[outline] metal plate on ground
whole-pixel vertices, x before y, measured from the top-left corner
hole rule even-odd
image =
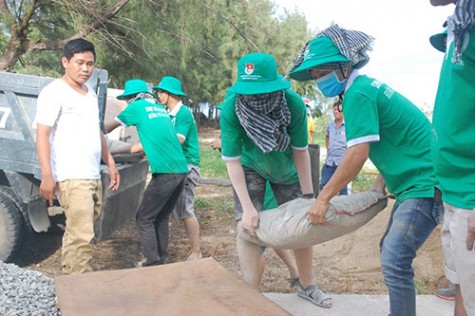
[[[277,316],[290,314],[257,291],[250,288],[243,282],[233,275],[212,258],[144,268],[94,272],[90,273],[56,277],[55,281],[59,307],[63,316],[84,315],[92,316],[97,315],[197,315],[262,315]]]

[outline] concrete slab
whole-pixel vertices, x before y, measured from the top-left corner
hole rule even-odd
[[[212,258],[197,260],[144,268],[94,272],[85,274],[55,277],[55,281],[59,307],[63,316],[86,315],[90,316],[101,315],[127,316],[132,315],[214,315],[218,316],[229,315],[248,315],[289,316],[289,313],[257,291],[250,288],[243,282],[233,275]]]
[[[301,298],[296,294],[270,293],[264,293],[264,295],[286,310],[294,316],[320,315],[323,316],[356,316],[379,315],[389,315],[389,300],[388,295],[370,295],[332,294],[334,305],[331,309],[327,309],[319,307]],[[454,306],[454,302],[440,299],[433,295],[419,295],[416,299],[417,316],[442,316],[453,315]]]

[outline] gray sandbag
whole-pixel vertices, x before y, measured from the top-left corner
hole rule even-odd
[[[349,195],[337,196],[331,199],[325,218],[325,224],[311,224],[307,218],[307,213],[314,200],[304,199],[301,198],[293,200],[281,205],[277,208],[265,211],[259,213],[259,226],[256,230],[255,234],[250,234],[241,227],[240,222],[238,226],[238,236],[245,240],[259,245],[263,245],[274,248],[287,249],[296,249],[311,246],[325,242],[341,236],[356,230],[368,222],[387,206],[387,196],[380,192],[372,191],[366,191]]]
[[[119,154],[130,153],[131,144],[123,141],[112,139],[106,138],[107,143],[109,150],[111,154]]]

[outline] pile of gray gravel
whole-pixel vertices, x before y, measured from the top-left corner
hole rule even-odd
[[[0,260],[0,315],[9,316],[25,316],[62,315],[56,305],[56,295],[54,281],[48,277],[39,272],[21,268],[13,264],[6,264]]]

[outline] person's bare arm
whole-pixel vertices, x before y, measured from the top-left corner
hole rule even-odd
[[[115,191],[119,188],[120,184],[120,175],[116,167],[115,162],[108,148],[107,142],[103,133],[101,132],[100,131],[101,145],[101,149],[102,159],[106,164],[108,166],[110,179],[111,179],[109,187],[112,191]]]
[[[50,206],[52,206],[55,193],[56,184],[52,173],[51,164],[51,152],[50,135],[53,127],[41,124],[37,124],[37,132],[36,143],[38,159],[41,170],[41,174],[40,193],[41,197],[47,200]]]
[[[121,125],[120,124],[117,120],[114,119],[104,123],[104,128],[105,126],[106,133],[109,133]]]
[[[144,153],[144,150],[142,145],[141,142],[137,142],[137,143],[132,144],[130,148],[130,153]]]
[[[186,139],[182,135],[178,135],[177,133],[177,137],[181,145],[182,144],[183,144]]]
[[[241,160],[239,158],[238,160],[226,161],[229,176],[232,183],[234,189],[238,197],[242,207],[243,211],[242,223],[242,227],[247,230],[252,234],[258,226],[258,216],[257,211],[254,206],[249,195],[247,188],[243,169],[241,164]]]
[[[293,149],[292,147],[292,153],[294,162],[297,172],[301,189],[303,194],[309,194],[313,193],[313,186],[311,176],[311,170],[310,157],[307,149],[303,150]]]
[[[332,198],[358,174],[368,157],[369,153],[369,143],[363,143],[348,148],[340,164],[327,184],[325,185],[315,201],[312,205],[308,213],[308,218],[311,223],[316,224],[320,224],[324,223],[325,215],[326,214],[329,202]]]
[[[222,144],[221,141],[221,134],[219,134],[219,137],[215,139],[211,142],[211,146],[213,149],[217,149],[217,150],[221,151]]]
[[[385,191],[386,184],[384,179],[381,174],[378,174],[378,175],[374,182],[372,188],[371,186],[370,191],[374,191],[386,194],[386,189]]]
[[[221,139],[219,138],[216,139],[211,142],[211,145],[212,149],[220,150],[221,152]]]

